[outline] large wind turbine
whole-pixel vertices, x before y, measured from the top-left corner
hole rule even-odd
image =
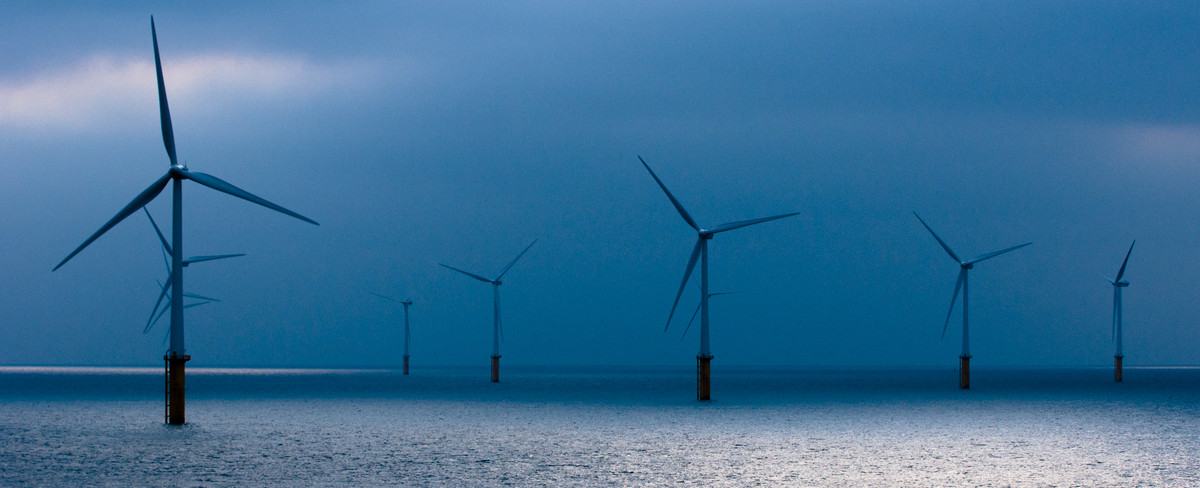
[[[1123,378],[1123,362],[1122,321],[1123,315],[1122,292],[1123,288],[1128,287],[1130,283],[1122,280],[1126,267],[1129,258],[1136,240],[1134,240],[1130,247],[1124,260],[1114,280],[1106,278],[1114,287],[1113,304],[1113,314],[1112,335],[1115,342],[1114,364],[1115,372],[1115,382],[1122,382]]]
[[[968,271],[977,263],[1032,244],[1032,242],[1026,243],[981,255],[969,260],[961,260],[942,239],[917,214],[913,212],[920,222],[933,236],[950,257],[960,264],[960,271],[952,299],[943,328],[942,337],[944,336],[960,290],[961,289],[963,297],[963,318],[962,351],[960,358],[960,388],[969,390],[969,361],[971,357],[969,350],[968,305]]]
[[[409,347],[410,343],[409,312],[409,308],[413,303],[411,299],[403,301],[398,301],[390,297],[377,293],[371,292],[372,295],[394,302],[398,302],[403,306],[404,316],[404,340],[403,363],[403,375],[409,375]]]
[[[153,16],[151,22],[157,80],[161,127],[164,144],[170,163],[168,172],[145,189],[111,219],[60,262],[54,269],[55,271],[110,229],[151,201],[164,190],[168,182],[172,183],[173,190],[172,263],[169,286],[173,289],[171,293],[171,307],[170,346],[163,358],[167,363],[167,422],[175,426],[185,423],[184,384],[185,362],[191,359],[184,348],[183,291],[183,268],[186,262],[183,257],[182,208],[182,181],[189,180],[210,188],[254,203],[316,225],[315,221],[254,195],[211,175],[190,171],[178,161],[159,54]]]
[[[442,266],[458,272],[480,281],[492,284],[494,299],[494,318],[493,351],[491,358],[491,382],[499,382],[500,341],[502,337],[502,327],[499,296],[499,286],[502,284],[501,279],[506,273],[537,241],[536,239],[529,245],[500,271],[499,275],[495,279],[491,279],[444,264],[438,263]]]
[[[708,242],[716,234],[760,223],[796,215],[798,213],[790,213],[763,218],[725,223],[710,229],[701,228],[640,156],[638,158],[667,196],[674,207],[689,226],[696,230],[698,237],[690,257],[678,292],[671,309],[664,331],[668,328],[681,296],[698,259],[701,263],[700,306],[700,350],[697,356],[697,399],[704,401],[710,400],[710,362],[713,357],[711,353],[709,339],[709,311],[708,302],[710,297],[708,279]]]

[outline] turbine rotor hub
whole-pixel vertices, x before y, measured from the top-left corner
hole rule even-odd
[[[961,268],[966,270],[973,269],[973,264],[960,264]]]

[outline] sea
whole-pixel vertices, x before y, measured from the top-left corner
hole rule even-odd
[[[186,426],[165,426],[162,368],[0,367],[0,486],[392,486],[433,487],[648,486],[781,487],[1114,486],[1200,486],[1200,368],[1126,368],[1123,383],[1114,383],[1111,369],[972,369],[972,389],[959,390],[956,369],[868,369],[713,367],[712,402],[697,402],[694,367],[505,367],[499,384],[491,384],[486,363],[480,367],[414,367],[409,376],[390,369],[280,369],[188,368]]]

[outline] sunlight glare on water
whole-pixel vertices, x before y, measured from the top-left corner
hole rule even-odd
[[[24,370],[0,369],[0,485],[223,486],[302,484],[441,486],[663,486],[686,482],[709,486],[1072,486],[1194,486],[1200,482],[1199,372],[1192,369],[1127,371],[1126,384],[1112,384],[1106,370],[978,370],[973,391],[957,391],[954,370],[862,371],[727,368],[714,377],[714,402],[694,402],[694,378],[687,369],[589,368],[511,368],[502,384],[489,384],[485,371],[469,368],[415,369],[408,378],[393,371],[331,370],[276,372],[201,369],[189,379],[189,424],[180,428],[163,426],[161,377],[138,370]]]

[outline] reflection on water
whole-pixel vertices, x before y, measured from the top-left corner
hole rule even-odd
[[[1113,384],[1110,370],[973,370],[973,390],[959,391],[955,370],[854,370],[726,367],[714,372],[714,402],[694,402],[694,371],[689,368],[508,368],[501,384],[490,384],[486,365],[481,368],[425,368],[406,376],[390,370],[196,370],[189,378],[189,424],[179,429],[162,425],[162,370],[154,368],[0,368],[0,486],[331,485],[366,486],[660,486],[682,484],[711,486],[1200,486],[1200,369],[1128,369],[1124,384]]]

